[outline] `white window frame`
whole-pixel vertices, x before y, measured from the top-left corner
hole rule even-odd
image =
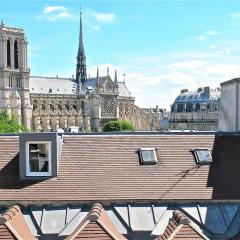
[[[156,149],[154,148],[141,148],[137,151],[139,151],[140,159],[140,163],[143,165],[147,164],[145,165],[151,164],[149,165],[154,164],[156,164],[158,162],[156,153]],[[142,154],[142,151],[153,151],[154,153],[155,160],[151,161],[144,161]]]
[[[51,176],[52,174],[52,169],[51,152],[51,141],[28,141],[30,142],[26,142],[26,176]],[[30,171],[29,150],[29,145],[31,144],[47,144],[48,146],[48,172],[32,172]]]

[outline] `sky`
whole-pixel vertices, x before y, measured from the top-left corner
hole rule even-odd
[[[113,78],[115,68],[118,72],[118,80],[122,82],[125,74],[125,81],[131,93],[136,99],[136,104],[141,107],[158,107],[168,109],[183,88],[194,90],[199,87],[206,86],[213,88],[219,87],[220,83],[240,76],[240,1],[199,0],[151,0],[142,1],[132,0],[124,0],[120,1],[114,0],[85,0],[80,1],[74,0],[24,0],[0,0],[0,16],[8,26],[23,28],[27,37],[29,45],[29,65],[32,75],[71,77],[75,72],[79,30],[79,14],[81,5],[83,21],[83,37],[87,61],[87,71],[90,76],[96,76],[96,70],[98,65],[100,77],[106,75],[108,66],[110,70],[110,74]]]

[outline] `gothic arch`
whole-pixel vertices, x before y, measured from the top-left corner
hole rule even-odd
[[[18,55],[18,43],[16,39],[14,42],[14,68],[17,69],[19,68]]]
[[[11,46],[10,39],[8,39],[7,42],[7,67],[10,68],[11,68]]]

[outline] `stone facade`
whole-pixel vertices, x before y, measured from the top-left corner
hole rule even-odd
[[[27,56],[27,41],[25,37],[23,29],[6,27],[3,23],[0,26],[0,108],[7,111],[9,115],[14,117],[27,128],[37,132],[62,131],[67,131],[71,130],[78,131],[101,131],[105,123],[111,120],[123,119],[132,122],[136,130],[154,130],[159,129],[159,124],[161,113],[158,108],[154,111],[147,111],[136,106],[135,101],[124,82],[118,82],[116,70],[114,80],[109,75],[109,69],[106,77],[100,77],[98,70],[95,78],[87,78],[86,69],[86,58],[83,45],[82,28],[82,21],[80,21],[80,34],[76,73],[76,78],[66,78],[35,76],[29,77],[30,71],[28,67]]]
[[[208,87],[203,88],[198,88],[197,92],[188,92],[188,89],[183,89],[180,94],[175,100],[171,107],[170,117],[169,122],[169,128],[178,130],[182,129],[187,130],[193,130],[193,129],[201,131],[214,131],[218,129],[219,110],[220,102],[220,88],[215,89],[211,89]]]
[[[221,83],[221,106],[219,124],[219,130],[224,131],[239,131],[240,129],[240,82],[240,78],[237,78]]]
[[[28,128],[31,128],[32,112],[32,108],[30,103],[29,82],[29,72],[27,57],[27,41],[24,35],[23,29],[11,28],[5,26],[3,21],[0,26],[0,100],[0,110],[6,110],[10,116],[16,117],[22,124]]]

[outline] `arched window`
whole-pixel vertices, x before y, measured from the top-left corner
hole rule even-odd
[[[81,103],[82,112],[83,111],[85,110],[85,105],[83,100]]]
[[[11,47],[10,40],[7,40],[7,67],[10,68],[11,68],[11,48],[10,50]]]
[[[18,63],[18,45],[16,40],[15,39],[14,46],[14,65],[15,69],[18,69],[19,65],[18,67],[19,64]]]
[[[192,103],[187,103],[186,108],[186,112],[191,112],[192,110]]]
[[[66,103],[65,108],[68,112],[69,110],[70,109],[68,104],[67,105]]]
[[[11,87],[12,83],[12,78],[10,74],[9,77],[9,82],[8,86]]]
[[[17,88],[21,88],[21,79],[18,75],[16,78],[16,84]]]
[[[200,104],[198,103],[196,103],[196,107],[195,110],[196,112],[200,111]]]
[[[51,103],[50,105],[50,110],[53,111],[55,110],[53,105]]]

